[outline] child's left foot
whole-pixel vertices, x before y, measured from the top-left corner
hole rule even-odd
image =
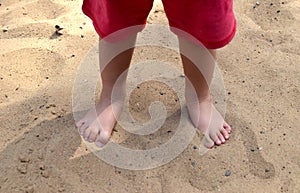
[[[229,139],[229,135],[231,131],[231,127],[227,124],[221,115],[212,103],[211,98],[209,95],[208,97],[202,98],[197,102],[190,102],[187,96],[187,105],[190,117],[195,127],[201,131],[209,138],[204,145],[208,148],[212,148],[215,144],[220,145],[224,143]]]

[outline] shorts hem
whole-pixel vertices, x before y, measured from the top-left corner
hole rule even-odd
[[[230,43],[233,38],[234,38],[236,31],[236,20],[234,20],[234,23],[233,28],[230,34],[224,39],[220,41],[214,42],[207,42],[201,41],[206,48],[209,49],[218,49],[223,47]]]

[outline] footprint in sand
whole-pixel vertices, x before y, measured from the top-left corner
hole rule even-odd
[[[263,179],[267,179],[272,178],[275,176],[275,169],[272,163],[266,161],[261,154],[259,150],[257,140],[255,134],[252,130],[251,128],[251,124],[249,124],[243,121],[243,118],[238,115],[232,116],[230,113],[227,117],[230,121],[236,130],[243,140],[243,143],[246,148],[246,154],[248,159],[248,163],[250,171],[253,175]]]

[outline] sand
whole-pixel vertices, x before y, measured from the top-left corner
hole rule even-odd
[[[72,113],[72,88],[78,66],[90,48],[94,46],[98,39],[90,20],[82,14],[80,7],[82,2],[70,0],[0,0],[0,9],[0,90],[0,192],[109,192],[116,193],[129,192],[170,193],[229,192],[300,192],[300,144],[299,140],[300,82],[300,52],[298,47],[300,42],[300,2],[296,0],[271,0],[259,1],[259,5],[249,0],[235,1],[235,8],[238,25],[237,33],[233,41],[227,46],[219,50],[218,61],[223,76],[228,98],[226,119],[234,129],[230,139],[225,145],[212,149],[202,157],[194,146],[200,146],[201,135],[196,135],[184,152],[171,162],[155,169],[138,171],[125,170],[110,165],[99,159],[85,147],[76,129]],[[167,87],[158,83],[146,83],[132,94],[131,105],[138,103],[146,107],[152,99],[166,102],[169,112],[176,112],[177,105],[168,101],[175,95]],[[127,145],[132,147],[145,148],[155,141],[173,136],[169,129],[163,129],[151,138],[136,139],[125,133],[117,126],[117,137],[130,139]],[[160,58],[180,64],[178,54],[167,50],[163,55],[159,50],[150,48],[143,51],[136,49],[134,60],[143,60],[146,52],[147,58]],[[160,2],[156,2],[147,23],[168,24]],[[149,116],[146,110],[132,107],[132,112],[137,119],[146,120]],[[165,126],[172,129],[176,121],[176,113]],[[55,25],[63,26],[62,35],[55,34]],[[164,92],[166,97],[159,97],[158,91]]]

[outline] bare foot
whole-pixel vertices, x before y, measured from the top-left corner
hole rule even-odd
[[[208,97],[202,98],[197,102],[189,102],[187,97],[187,105],[190,117],[195,127],[197,128],[204,133],[207,138],[205,143],[204,145],[208,148],[212,148],[216,143],[216,145],[220,145],[224,143],[229,139],[229,135],[231,131],[231,127],[225,121],[221,115],[212,103],[211,98],[209,95]]]
[[[101,99],[99,104],[97,106],[96,104],[96,109],[93,109],[88,112],[83,119],[80,120],[76,125],[78,128],[81,136],[87,141],[91,143],[95,143],[98,147],[103,147],[109,140],[116,122],[117,117],[121,111],[122,106],[122,102],[116,102],[112,103],[110,99],[111,98],[107,99]]]

